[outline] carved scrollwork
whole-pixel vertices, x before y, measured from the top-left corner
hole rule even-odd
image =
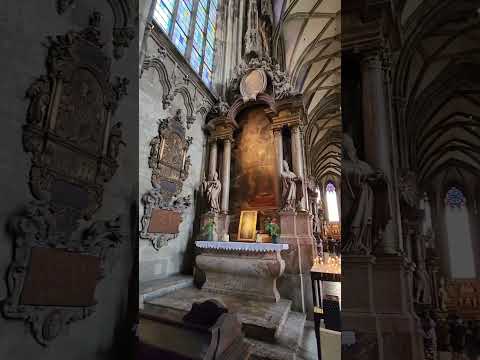
[[[47,74],[39,77],[27,90],[26,96],[30,101],[23,133],[23,142],[26,152],[31,153],[30,188],[36,200],[26,206],[22,213],[10,220],[9,229],[14,241],[14,256],[7,274],[7,298],[3,307],[5,318],[22,319],[30,325],[34,336],[40,344],[46,345],[63,333],[69,323],[85,318],[95,311],[94,292],[97,283],[104,273],[104,268],[110,252],[120,244],[123,236],[120,230],[120,218],[94,223],[85,231],[79,230],[81,218],[89,219],[102,204],[104,183],[112,178],[118,166],[117,160],[120,146],[125,144],[122,139],[121,123],[112,124],[112,113],[120,100],[126,93],[127,80],[118,78],[115,84],[110,82],[111,59],[103,53],[100,37],[101,14],[95,11],[90,18],[87,28],[78,32],[71,31],[64,35],[48,38]],[[77,293],[77,283],[73,278],[80,282],[85,280],[86,287]],[[62,298],[64,286],[70,286],[69,298]],[[57,3],[63,12],[73,2]],[[80,299],[79,295],[88,294]]]
[[[175,238],[176,234],[172,233],[159,233],[149,232],[150,222],[151,222],[153,213],[155,209],[160,209],[170,211],[181,212],[191,206],[191,197],[189,196],[180,197],[172,196],[171,193],[160,188],[156,188],[145,193],[142,197],[142,203],[144,207],[144,213],[141,219],[141,225],[140,238],[150,241],[154,249],[158,250],[169,243],[167,242]]]
[[[111,126],[111,116],[121,99],[126,93],[127,79],[117,77],[113,83],[109,81],[111,60],[103,54],[99,28],[102,18],[101,13],[95,12],[91,15],[88,27],[78,32],[71,31],[64,35],[48,38],[47,75],[40,76],[29,88],[26,95],[30,102],[23,137],[24,149],[32,154],[32,169],[30,175],[30,182],[33,194],[38,199],[50,199],[53,184],[60,182],[72,187],[72,191],[83,192],[81,201],[82,215],[88,218],[101,204],[103,183],[111,178],[118,166],[117,161],[120,146],[125,144],[122,139],[121,123]]]
[[[55,306],[35,304],[25,300],[25,288],[32,272],[41,270],[34,267],[32,256],[35,251],[41,250],[49,252],[59,251],[67,256],[73,254],[99,259],[100,268],[98,280],[103,276],[104,266],[109,250],[116,247],[122,242],[123,234],[120,230],[120,218],[117,217],[109,221],[101,221],[93,224],[85,231],[74,236],[66,236],[62,230],[63,224],[58,223],[59,219],[63,220],[66,218],[58,213],[63,209],[55,209],[55,206],[46,201],[39,201],[35,200],[26,206],[21,213],[11,218],[8,227],[15,240],[15,256],[8,270],[7,277],[8,296],[3,308],[4,315],[8,318],[24,320],[31,328],[33,335],[40,344],[47,345],[63,333],[67,326],[72,322],[86,318],[95,312],[95,304],[80,306]]]
[[[114,18],[112,42],[113,46],[113,54],[116,60],[124,56],[124,49],[128,48],[135,35],[135,31],[132,25],[133,15],[131,9],[135,9],[139,7],[129,3],[129,0],[108,0],[113,12]],[[77,0],[57,0],[57,13],[61,15],[65,13],[70,8],[74,6]]]
[[[275,64],[269,56],[265,56],[260,58],[253,57],[248,62],[242,61],[236,68],[232,79],[229,86],[229,97],[232,102],[239,94],[241,90],[242,82],[248,75],[254,71],[259,71],[267,75],[269,82],[271,95],[277,100],[280,100],[297,94],[294,90],[291,84],[291,81],[287,73],[281,71],[279,64]]]
[[[142,202],[144,206],[144,213],[141,219],[141,227],[140,238],[151,241],[154,248],[158,250],[177,235],[174,233],[149,232],[153,214],[156,209],[180,213],[192,204],[190,197],[179,197],[183,187],[183,182],[187,179],[191,165],[191,157],[187,154],[189,148],[193,141],[192,137],[186,136],[185,122],[180,109],[173,116],[160,120],[158,124],[158,135],[153,138],[150,143],[150,154],[148,160],[149,167],[152,169],[152,176],[151,181],[153,189],[147,192],[142,198]]]

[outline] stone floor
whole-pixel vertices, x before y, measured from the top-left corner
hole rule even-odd
[[[189,285],[187,278],[165,280],[169,283],[162,283],[161,291],[155,289],[159,284],[144,284],[142,288],[143,292],[149,295],[144,298],[145,303],[141,312],[162,318],[166,318],[170,312],[178,312],[187,313],[191,308],[192,302],[200,302],[213,298],[223,303],[231,312],[237,312],[246,336],[246,340],[253,348],[252,360],[317,360],[316,340],[313,322],[305,320],[305,314],[291,311],[291,300],[282,300],[277,303],[268,303],[202,291]],[[323,360],[341,360],[340,334],[322,328],[321,336]]]
[[[222,303],[232,312],[236,312],[246,331],[247,332],[254,332],[266,340],[273,339],[286,321],[291,305],[291,301],[287,300],[281,300],[276,303],[270,303],[243,299],[233,296],[218,294],[214,294],[194,288],[183,288],[163,296],[148,300],[145,303],[158,306],[186,311],[190,311],[193,301],[202,302],[211,299],[215,299]],[[260,334],[261,330],[264,334]]]

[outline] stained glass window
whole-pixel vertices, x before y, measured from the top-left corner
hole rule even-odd
[[[212,87],[213,81],[212,76],[214,68],[215,43],[218,0],[156,0],[155,7],[153,13],[153,20],[168,36],[182,55],[186,58],[194,71],[198,74],[208,87]]]
[[[470,228],[469,213],[467,206],[466,198],[461,190],[456,187],[451,187],[447,192],[445,198],[446,207],[445,208],[445,220],[447,229],[450,272],[451,278],[462,279],[471,279],[476,278],[476,273],[474,255]]]
[[[459,208],[465,205],[465,198],[462,191],[455,187],[451,187],[448,191],[446,195],[446,199],[447,205],[451,207],[455,207]]]
[[[339,222],[339,218],[338,207],[336,191],[334,184],[330,182],[328,182],[326,186],[326,197],[328,216],[329,222]]]

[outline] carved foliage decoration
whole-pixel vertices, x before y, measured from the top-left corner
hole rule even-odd
[[[14,257],[7,274],[8,296],[3,308],[5,317],[25,320],[31,327],[34,335],[40,344],[47,345],[63,332],[69,323],[89,316],[95,309],[94,293],[97,282],[103,276],[108,254],[119,245],[123,238],[120,228],[120,218],[107,221],[94,222],[84,231],[79,230],[80,218],[89,219],[101,205],[104,185],[114,174],[118,166],[119,147],[123,145],[121,123],[112,124],[111,116],[120,100],[126,93],[127,80],[119,78],[113,83],[109,82],[111,59],[103,54],[99,28],[102,18],[100,13],[95,12],[91,15],[89,25],[82,31],[74,32],[48,39],[47,74],[39,77],[29,88],[26,95],[30,101],[23,136],[24,149],[31,154],[32,164],[30,172],[31,191],[36,200],[27,206],[22,213],[11,220],[10,229],[15,241]]]
[[[175,233],[155,232],[150,232],[150,227],[155,209],[161,209],[170,212],[178,213],[185,209],[191,205],[190,197],[179,197],[183,187],[183,183],[188,176],[191,165],[190,157],[187,153],[193,139],[185,136],[186,131],[181,110],[179,108],[173,116],[159,121],[158,130],[158,135],[153,138],[150,144],[150,155],[148,161],[149,166],[152,170],[152,176],[151,181],[153,188],[143,196],[142,200],[144,207],[144,214],[141,220],[141,238],[150,240],[155,249],[158,249],[166,244],[168,240],[175,238]],[[172,213],[164,213],[163,219],[165,220],[165,216]]]
[[[229,86],[229,101],[232,102],[241,94],[245,99],[245,84],[252,73],[256,74],[259,79],[259,83],[264,83],[261,78],[263,74],[266,74],[268,81],[268,86],[258,88],[263,90],[260,92],[266,91],[271,92],[273,97],[277,100],[283,99],[292,96],[297,95],[293,88],[288,74],[280,70],[280,65],[274,63],[270,57],[265,56],[261,58],[254,57],[248,61],[242,61],[235,70],[235,72]]]
[[[124,49],[129,47],[130,43],[135,37],[134,23],[133,15],[138,9],[137,1],[123,0],[108,0],[113,12],[114,18],[112,43],[114,48],[113,52],[115,59],[119,59],[123,57],[124,53]],[[57,13],[61,15],[65,13],[70,7],[74,6],[77,0],[57,0]]]
[[[61,216],[47,201],[33,201],[17,216],[10,220],[9,229],[16,241],[15,256],[8,270],[7,279],[8,297],[3,308],[4,315],[9,318],[24,320],[31,328],[35,338],[41,345],[47,345],[64,332],[69,323],[86,318],[95,312],[95,303],[92,292],[83,295],[90,295],[92,301],[82,302],[71,307],[71,302],[77,302],[78,289],[88,289],[88,283],[95,282],[103,278],[105,260],[113,249],[121,243],[124,234],[120,231],[121,219],[117,217],[110,221],[101,221],[93,223],[88,229],[74,237],[68,236],[62,231]],[[69,290],[61,280],[73,276],[77,280]],[[80,266],[85,264],[86,259],[99,271],[86,271]],[[43,256],[38,258],[48,262],[40,265],[34,261],[34,255],[40,252]],[[34,274],[42,274],[33,281],[29,280]],[[87,288],[82,287],[82,281],[87,284]],[[45,273],[54,274],[54,276],[45,275]],[[58,260],[47,263],[52,259]],[[40,295],[41,300],[35,299]],[[42,298],[42,291],[46,292]],[[25,294],[30,291],[30,296]]]

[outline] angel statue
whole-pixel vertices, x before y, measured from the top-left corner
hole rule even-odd
[[[221,187],[221,183],[218,178],[218,172],[213,173],[213,179],[208,181],[204,179],[203,185],[203,189],[206,196],[207,202],[208,200],[209,211],[216,213],[220,211],[219,201],[220,197]]]

